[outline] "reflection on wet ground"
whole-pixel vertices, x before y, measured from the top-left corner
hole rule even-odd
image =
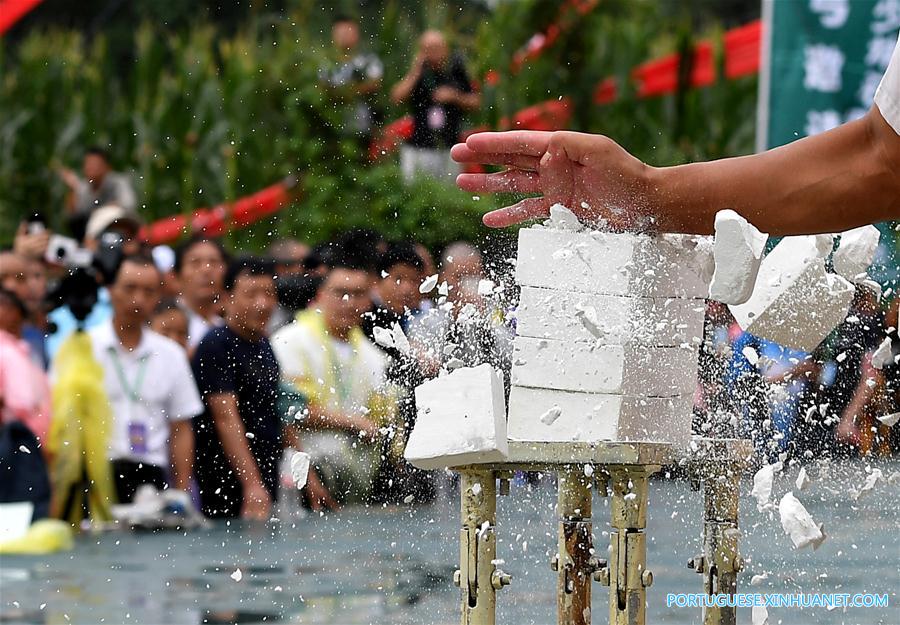
[[[333,516],[313,515],[260,527],[231,524],[191,533],[114,533],[81,536],[73,552],[45,557],[3,557],[0,563],[0,623],[139,623],[143,624],[308,623],[458,623],[457,591],[450,583],[457,559],[458,505],[450,496],[429,507],[345,510]],[[758,511],[747,480],[742,488],[742,550],[748,561],[741,588],[748,592],[751,575],[769,575],[753,592],[787,592],[888,593],[889,608],[834,610],[770,609],[770,623],[892,625],[900,622],[900,485],[883,482],[867,497],[855,502],[847,492],[863,483],[866,474],[862,463],[847,463],[827,475],[811,468],[812,486],[798,495],[817,522],[824,522],[828,539],[817,552],[793,550],[775,515]],[[548,563],[555,546],[554,491],[549,485],[530,490],[523,485],[499,501],[498,555],[514,584],[501,592],[498,602],[498,623],[555,623],[555,579]],[[648,558],[656,580],[649,593],[648,623],[699,624],[699,610],[664,607],[666,593],[700,591],[700,578],[684,565],[698,551],[701,526],[700,498],[685,482],[656,480],[651,487]],[[608,507],[603,499],[595,501],[595,544],[606,544]],[[594,586],[594,623],[606,623],[605,588]],[[772,496],[776,500],[793,487],[796,469],[779,476]],[[887,476],[900,470],[900,462],[878,464]],[[740,622],[750,623],[749,611],[739,611]]]

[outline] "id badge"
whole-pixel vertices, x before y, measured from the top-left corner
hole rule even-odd
[[[439,130],[443,128],[446,122],[446,115],[442,106],[433,106],[428,109],[427,116],[427,124],[430,130]]]
[[[128,426],[129,443],[132,452],[136,454],[144,454],[148,452],[147,441],[147,429],[145,424],[138,422],[131,422]]]

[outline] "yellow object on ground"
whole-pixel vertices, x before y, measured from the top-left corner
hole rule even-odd
[[[72,528],[68,523],[55,519],[44,519],[34,522],[23,536],[0,543],[0,555],[36,555],[52,553],[59,551],[70,550],[74,545]]]
[[[94,357],[90,336],[83,332],[75,332],[61,346],[54,361],[53,410],[54,416],[48,438],[48,448],[52,458],[50,474],[52,492],[51,515],[77,525],[87,513],[93,522],[112,521],[111,507],[116,498],[108,454],[108,440],[111,423],[109,401],[103,386],[104,372]]]

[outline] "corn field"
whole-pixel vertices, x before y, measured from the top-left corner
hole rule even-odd
[[[131,173],[147,220],[212,205],[248,194],[289,174],[299,174],[302,188],[299,201],[276,217],[231,236],[235,245],[252,248],[264,245],[269,236],[291,234],[315,242],[349,226],[373,226],[395,237],[413,236],[433,247],[458,238],[476,239],[485,236],[478,216],[505,198],[474,198],[430,180],[404,186],[393,155],[372,166],[352,142],[342,141],[333,129],[342,113],[317,85],[317,71],[325,61],[330,27],[310,2],[302,2],[278,19],[258,18],[227,35],[213,23],[200,20],[174,32],[148,19],[125,34],[130,54],[122,55],[120,41],[103,34],[88,39],[79,32],[54,28],[32,30],[13,44],[0,47],[0,243],[8,243],[19,219],[38,210],[59,226],[65,189],[54,171],[62,165],[78,169],[84,148],[95,143],[109,147],[116,168]],[[655,2],[612,0],[573,24],[562,41],[513,77],[506,72],[512,53],[557,13],[558,3],[538,1],[500,3],[492,11],[482,6],[448,11],[447,3],[425,2],[414,15],[399,1],[380,2],[361,23],[366,42],[386,63],[384,91],[403,76],[413,55],[416,35],[425,27],[442,27],[465,56],[474,79],[495,68],[503,77],[497,86],[485,87],[483,109],[468,122],[492,125],[524,106],[566,94],[576,98],[575,129],[609,134],[649,163],[666,164],[747,152],[752,148],[755,79],[719,83],[706,89],[640,102],[627,89],[618,102],[600,108],[589,101],[593,85],[610,74],[625,80],[633,66],[655,55],[670,52],[692,36],[690,27],[673,30]],[[384,97],[387,121],[406,113],[388,106]],[[715,39],[722,30],[714,22],[702,33]]]

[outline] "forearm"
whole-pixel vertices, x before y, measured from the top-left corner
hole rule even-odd
[[[193,468],[194,446],[194,439],[190,420],[173,423],[170,445],[171,462],[174,488],[184,490],[188,489]]]
[[[477,109],[480,105],[481,98],[479,93],[473,92],[469,93],[463,92],[459,92],[456,101],[457,105],[462,109],[469,112]]]
[[[226,456],[242,484],[261,483],[261,477],[255,460],[249,448],[243,424],[236,410],[236,405],[233,410],[223,406],[214,406],[212,409],[214,425]]]
[[[359,417],[327,409],[318,405],[311,403],[308,408],[308,415],[304,421],[304,425],[314,429],[337,429],[355,432],[360,431]]]
[[[822,134],[800,140],[774,150],[750,156],[650,170],[649,181],[650,212],[657,214],[659,230],[710,233],[717,210],[732,208],[761,230],[774,235],[840,231],[866,224],[900,217],[900,139],[874,108],[863,118]]]
[[[408,73],[403,79],[392,88],[391,93],[391,99],[395,104],[399,104],[408,99],[418,77],[416,74]]]

